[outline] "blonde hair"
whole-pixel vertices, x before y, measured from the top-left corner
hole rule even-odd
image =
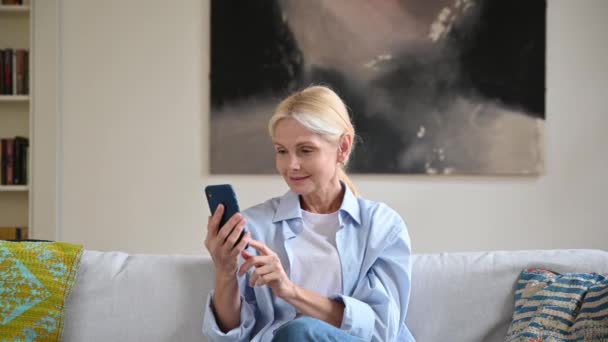
[[[345,134],[349,134],[352,138],[351,154],[354,148],[355,132],[354,127],[350,119],[347,108],[342,100],[334,91],[327,87],[323,86],[310,86],[298,92],[294,93],[285,99],[277,106],[273,115],[269,121],[268,127],[270,136],[273,137],[277,124],[282,120],[288,118],[294,119],[312,132],[320,136],[331,143],[339,143],[340,138]],[[344,182],[355,195],[359,195],[358,191],[346,173],[345,168],[349,160],[345,160],[342,166],[338,168],[338,176],[340,180]]]

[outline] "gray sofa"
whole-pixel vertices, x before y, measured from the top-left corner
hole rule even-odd
[[[205,299],[213,284],[213,272],[210,258],[202,256],[163,255],[133,255],[117,252],[84,251],[77,281],[67,302],[64,341],[176,341],[205,341],[201,331]],[[608,273],[608,252],[597,250],[537,250],[463,253],[420,254],[414,256],[412,292],[407,319],[407,324],[419,342],[433,341],[504,341],[512,315],[514,288],[521,269],[533,267],[550,269],[559,272],[587,272]]]

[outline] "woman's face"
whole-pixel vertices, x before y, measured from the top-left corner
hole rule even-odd
[[[300,195],[320,194],[340,185],[337,175],[338,161],[338,146],[329,142],[318,135],[310,131],[294,119],[288,118],[279,121],[275,128],[273,140],[276,154],[276,166],[278,171],[283,177],[291,190]]]

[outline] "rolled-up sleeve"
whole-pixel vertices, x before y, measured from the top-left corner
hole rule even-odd
[[[253,305],[249,303],[241,296],[240,326],[223,333],[219,327],[213,310],[213,300],[214,290],[208,296],[205,309],[203,324],[203,333],[207,336],[210,341],[249,341],[255,322],[254,310]]]
[[[341,329],[354,336],[359,337],[367,341],[396,341],[398,337],[411,337],[408,331],[400,331],[405,328],[405,321],[411,288],[411,247],[408,233],[403,221],[399,220],[394,229],[384,248],[373,252],[376,256],[372,265],[364,276],[360,278],[351,296],[340,295],[333,297],[345,305]]]

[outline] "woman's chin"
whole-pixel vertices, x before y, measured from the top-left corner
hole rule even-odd
[[[300,180],[294,181],[289,179],[288,184],[288,185],[292,191],[300,195],[304,195],[310,192],[310,187],[308,183],[307,185],[307,182]]]

